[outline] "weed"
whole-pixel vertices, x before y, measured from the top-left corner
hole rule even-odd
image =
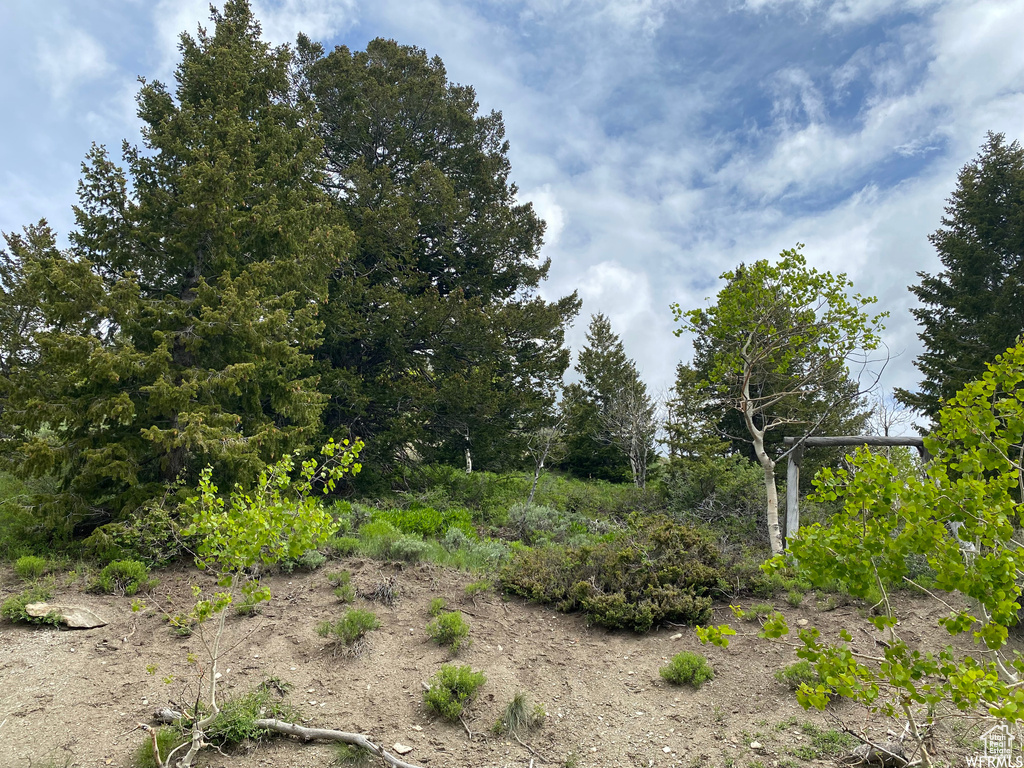
[[[804,597],[804,593],[798,589],[794,588],[788,591],[786,595],[786,601],[790,606],[796,608],[803,604]]]
[[[388,555],[393,559],[411,563],[416,563],[426,559],[431,546],[419,536],[414,534],[405,534],[392,541]]]
[[[755,622],[771,615],[775,612],[774,606],[764,603],[751,605],[750,608],[744,610],[737,606],[730,606],[737,618],[747,622]]]
[[[800,660],[775,672],[775,676],[776,680],[787,685],[790,689],[796,691],[803,683],[814,687],[821,682],[820,677],[816,669],[806,660]]]
[[[447,603],[444,597],[437,597],[432,599],[429,608],[429,615],[433,617],[438,617],[447,609]]]
[[[471,642],[468,638],[470,627],[461,612],[455,611],[438,616],[427,624],[426,630],[429,636],[440,645],[449,647],[453,655],[457,654],[461,648],[470,646]]]
[[[363,597],[383,604],[387,606],[392,606],[397,602],[400,592],[396,579],[393,577],[385,577],[369,591],[360,593]]]
[[[175,748],[189,740],[180,729],[173,727],[163,727],[155,731],[157,744],[161,758],[165,757]],[[146,733],[145,740],[138,747],[135,754],[134,764],[135,768],[157,768],[157,763],[154,756],[152,737]]]
[[[714,670],[703,655],[687,651],[684,651],[673,657],[667,666],[660,668],[659,672],[662,678],[674,685],[680,685],[687,684],[698,690],[706,682],[714,678]]]
[[[850,735],[837,730],[831,729],[824,730],[810,722],[804,722],[800,729],[813,740],[810,745],[801,745],[790,751],[793,756],[803,760],[814,760],[826,757],[834,757],[857,745],[857,740]]]
[[[316,570],[322,566],[327,560],[326,556],[316,549],[311,549],[304,552],[297,558],[292,558],[286,557],[281,559],[278,565],[281,571],[287,574],[293,573],[296,568],[311,572]]]
[[[47,560],[41,557],[30,555],[26,555],[17,559],[14,566],[15,573],[20,578],[27,581],[38,578],[46,574],[49,570],[49,564]]]
[[[472,598],[493,588],[493,582],[485,579],[486,580],[478,580],[466,585],[464,589],[464,593],[467,597]]]
[[[34,617],[29,615],[26,610],[26,606],[32,603],[44,602],[53,598],[53,592],[50,585],[36,584],[16,595],[12,595],[0,605],[0,616],[14,623],[47,624],[58,625],[60,622],[56,614],[52,613],[41,617]]]
[[[499,735],[510,735],[519,738],[525,736],[529,731],[542,726],[546,718],[546,713],[541,705],[530,706],[526,694],[517,692],[505,708],[502,716],[495,724],[493,731]]]
[[[346,646],[352,646],[369,632],[380,627],[380,622],[373,612],[360,609],[349,609],[340,620],[335,622],[323,621],[317,627],[317,632],[321,637],[330,638],[332,642],[340,643]]]
[[[355,537],[347,536],[329,538],[324,547],[332,557],[338,558],[349,557],[357,552],[361,541]]]
[[[224,748],[234,747],[247,742],[257,743],[267,735],[267,731],[255,725],[255,721],[262,718],[276,719],[298,723],[300,719],[295,709],[281,700],[272,690],[273,684],[263,683],[248,693],[229,699],[220,705],[220,712],[205,732],[207,740]]]
[[[327,574],[327,581],[334,587],[333,592],[336,597],[343,603],[353,602],[355,595],[354,589],[351,584],[351,575],[349,571],[335,571]]]
[[[452,723],[458,721],[462,714],[477,692],[486,683],[486,676],[481,672],[475,672],[468,666],[442,665],[439,671],[431,678],[428,690],[424,694],[424,703],[426,708]]]
[[[725,713],[719,704],[714,704],[712,710],[712,716],[715,723],[720,724],[725,721]]]
[[[563,764],[564,768],[579,768],[579,759],[578,755],[574,752],[570,752],[566,757]]]
[[[337,742],[335,746],[335,764],[341,766],[358,766],[369,765],[371,761],[371,753],[366,750],[356,746],[344,743]]]
[[[93,590],[105,593],[124,596],[131,596],[141,591],[147,591],[156,585],[156,580],[149,577],[149,568],[143,563],[136,560],[113,561],[103,568],[93,585]]]

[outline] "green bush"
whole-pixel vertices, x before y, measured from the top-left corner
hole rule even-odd
[[[358,531],[358,535],[360,542],[360,548],[365,555],[375,559],[386,560],[390,558],[393,544],[404,535],[399,530],[386,521],[379,520],[364,524]]]
[[[791,690],[796,691],[803,683],[813,687],[821,683],[821,679],[815,667],[806,660],[800,660],[774,672],[776,680],[788,686]]]
[[[359,549],[360,541],[358,538],[347,536],[341,536],[328,539],[324,546],[327,551],[332,557],[339,558],[348,557],[356,553]]]
[[[441,614],[428,623],[426,629],[429,636],[440,645],[449,647],[453,655],[457,654],[463,647],[467,647],[472,643],[468,638],[470,627],[460,611]]]
[[[338,571],[327,574],[327,581],[334,587],[333,592],[336,597],[343,603],[352,602],[355,598],[354,588],[351,584],[351,574],[347,571]]]
[[[138,561],[152,568],[165,565],[185,555],[190,541],[180,533],[180,526],[167,510],[157,503],[152,503],[139,510],[131,519],[107,524],[95,529],[83,543],[84,550],[90,557],[103,563],[128,560]]]
[[[407,508],[391,508],[375,511],[372,520],[387,522],[403,533],[414,534],[424,537],[440,537],[453,527],[462,531],[469,536],[475,536],[476,532],[473,526],[471,514],[466,508],[454,507],[441,511],[413,500]]]
[[[769,541],[765,515],[766,495],[763,470],[755,463],[739,455],[675,459],[671,464],[664,483],[667,506],[676,517],[688,523],[707,527],[733,544],[767,547]]]
[[[714,671],[704,656],[692,652],[684,651],[674,656],[668,665],[660,668],[659,672],[662,678],[674,685],[689,685],[697,690],[706,682],[714,678]]]
[[[266,681],[250,692],[239,695],[220,703],[220,712],[205,732],[206,740],[223,748],[228,748],[257,743],[271,735],[267,730],[257,727],[255,721],[261,719],[278,719],[290,722],[298,722],[300,718],[295,708],[284,702],[274,690],[275,684],[271,681]]]
[[[46,574],[49,569],[49,562],[45,559],[41,557],[30,555],[19,557],[14,565],[14,569],[17,576],[23,580],[30,580],[38,578]]]
[[[447,601],[442,597],[437,597],[432,599],[428,611],[430,616],[435,617],[440,616],[445,610],[447,606]]]
[[[627,628],[643,633],[664,621],[693,624],[706,622],[710,618],[713,593],[725,587],[724,575],[718,566],[717,549],[695,529],[673,522],[662,516],[634,516],[629,522],[629,530],[612,538],[589,545],[551,545],[539,548],[519,550],[501,570],[501,584],[507,591],[539,602],[550,603],[562,611],[582,610],[593,623],[612,628]]]
[[[561,512],[551,507],[538,504],[516,503],[508,511],[508,525],[516,539],[530,545],[543,541],[551,541],[564,543],[574,536],[585,535],[589,533],[607,533],[611,527],[606,523],[588,519],[578,513],[570,512]]]
[[[481,687],[486,683],[486,676],[481,672],[473,672],[470,666],[443,665],[440,669],[430,680],[428,689],[424,694],[424,704],[428,710],[451,722],[457,722],[468,705]]]
[[[396,539],[391,545],[388,554],[391,559],[412,563],[416,563],[426,559],[432,547],[416,534],[405,534]]]
[[[0,559],[9,561],[26,554],[63,552],[71,548],[74,518],[67,515],[65,510],[45,502],[55,489],[55,478],[47,477],[22,480],[4,472],[0,472]]]
[[[287,574],[291,574],[297,568],[310,572],[317,570],[326,563],[327,557],[316,549],[311,549],[304,552],[297,558],[291,558],[285,557],[278,564],[281,571]]]
[[[126,596],[131,596],[155,586],[155,580],[149,578],[149,568],[141,562],[133,560],[113,561],[102,569],[93,586],[94,590],[105,593]]]
[[[53,614],[42,617],[33,617],[26,612],[25,608],[28,604],[47,601],[53,598],[53,592],[49,585],[36,584],[19,593],[8,598],[0,606],[0,616],[14,623],[47,624],[57,625],[61,622]]]
[[[478,580],[466,585],[464,589],[464,594],[468,597],[472,598],[493,588],[493,582],[489,580],[486,579],[482,580]]]
[[[380,622],[373,612],[360,609],[349,609],[341,619],[335,622],[323,621],[317,626],[317,632],[320,636],[342,644],[346,646],[351,646],[371,631],[380,628]]]
[[[189,740],[180,729],[173,727],[163,727],[156,730],[156,738],[159,751],[162,761],[176,747]],[[139,745],[135,754],[134,764],[135,768],[158,768],[153,752],[152,738],[147,733],[144,740]]]

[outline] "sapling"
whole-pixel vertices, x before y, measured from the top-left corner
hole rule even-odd
[[[186,619],[199,634],[207,654],[208,667],[200,675],[200,688],[206,679],[205,708],[196,703],[190,740],[172,751],[164,761],[156,754],[157,765],[171,765],[171,758],[179,749],[189,748],[177,766],[191,768],[198,752],[206,745],[205,735],[220,711],[217,698],[218,668],[223,652],[222,641],[228,608],[240,597],[253,606],[270,598],[269,589],[261,585],[252,574],[256,566],[274,564],[285,558],[297,559],[305,552],[322,544],[338,527],[319,500],[316,492],[329,493],[344,475],[357,473],[361,467],[357,460],[363,442],[343,440],[339,445],[332,440],[321,449],[322,462],[312,458],[301,462],[295,478],[296,461],[290,454],[261,472],[253,489],[245,491],[237,485],[226,499],[212,481],[212,469],[208,467],[201,473],[198,495],[185,502],[192,518],[182,534],[199,542],[195,554],[196,567],[216,574],[220,591],[207,599],[196,585],[193,589],[196,601]],[[212,618],[213,629],[204,628]]]

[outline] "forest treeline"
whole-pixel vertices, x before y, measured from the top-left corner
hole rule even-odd
[[[865,429],[871,412],[850,361],[876,347],[881,315],[870,316],[846,279],[809,269],[797,247],[776,266],[760,261],[724,274],[726,284],[713,307],[676,313],[682,329],[696,334],[694,361],[680,364],[674,390],[658,403],[606,317],[594,314],[568,386],[562,383],[573,362],[564,333],[582,311],[577,293],[546,301],[538,290],[551,265],[540,253],[545,226],[531,205],[517,200],[501,113],[481,114],[472,87],[450,83],[441,59],[389,40],[372,40],[363,51],[325,48],[302,35],[294,46],[270,47],[246,1],[228,0],[205,31],[181,36],[181,59],[173,85],[144,80],[138,95],[141,145],[125,143],[117,161],[105,147],[95,145],[84,161],[69,248],[43,220],[7,238],[0,264],[0,453],[5,471],[37,481],[30,506],[41,516],[83,532],[183,497],[208,465],[220,487],[249,484],[268,463],[334,439],[364,440],[358,491],[367,492],[404,483],[410,466],[440,464],[495,471],[561,469],[578,476],[645,485],[654,469],[690,490],[718,481],[753,458],[772,476],[784,432],[855,433]],[[932,419],[941,401],[975,376],[1024,329],[1024,152],[992,134],[977,159],[964,168],[942,226],[932,238],[946,270],[914,287],[927,353],[917,362],[926,379],[919,393],[900,392],[903,402]],[[753,360],[734,340],[751,337],[751,312],[762,312],[773,340],[787,327],[787,344]],[[659,438],[669,461],[658,460]]]

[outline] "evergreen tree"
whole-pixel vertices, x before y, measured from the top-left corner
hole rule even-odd
[[[576,475],[620,482],[635,478],[621,425],[616,430],[616,425],[624,421],[619,415],[626,405],[633,403],[634,427],[653,420],[653,408],[634,362],[627,357],[619,336],[613,332],[609,319],[602,314],[592,315],[586,336],[586,343],[579,353],[575,369],[581,378],[565,388],[564,407],[567,413],[566,456],[561,465]],[[653,451],[653,431],[651,431],[648,449]]]
[[[930,236],[944,269],[937,275],[919,272],[920,284],[909,287],[923,306],[911,310],[922,327],[920,334],[925,350],[914,363],[924,376],[919,392],[897,391],[898,399],[934,419],[942,405],[968,382],[986,372],[986,363],[1013,346],[1024,329],[1024,150],[1017,141],[1007,144],[1004,135],[990,133],[978,156],[960,171],[957,187],[947,202],[941,228]]]
[[[4,417],[8,454],[22,473],[54,472],[59,479],[58,505],[95,523],[132,511],[180,481],[194,485],[202,466],[213,463],[219,484],[249,479],[269,460],[306,443],[318,433],[323,405],[309,357],[321,329],[318,311],[329,272],[343,262],[352,235],[331,219],[329,199],[322,192],[322,156],[310,106],[296,102],[289,72],[291,53],[260,41],[260,28],[244,0],[227,0],[223,12],[212,11],[213,31],[182,35],[174,94],[159,82],[144,83],[137,98],[143,127],[143,149],[124,144],[125,171],[115,165],[102,147],[94,147],[84,163],[71,250],[58,252],[46,227],[32,229],[11,248],[37,298],[41,319],[33,339],[36,360],[13,373]]]
[[[341,46],[326,56],[319,45],[300,38],[304,85],[318,105],[331,189],[344,219],[356,234],[355,256],[331,278],[324,341],[316,355],[324,364],[324,387],[330,398],[326,419],[331,430],[351,430],[366,438],[369,469],[386,470],[409,455],[409,448],[428,460],[463,461],[468,450],[476,466],[494,468],[522,462],[524,426],[550,406],[550,383],[559,381],[570,361],[563,344],[564,326],[579,312],[576,294],[548,303],[537,296],[537,286],[547,275],[549,262],[538,257],[544,226],[529,204],[517,203],[500,113],[479,114],[473,88],[449,83],[442,62],[417,48],[377,39],[360,53]]]

